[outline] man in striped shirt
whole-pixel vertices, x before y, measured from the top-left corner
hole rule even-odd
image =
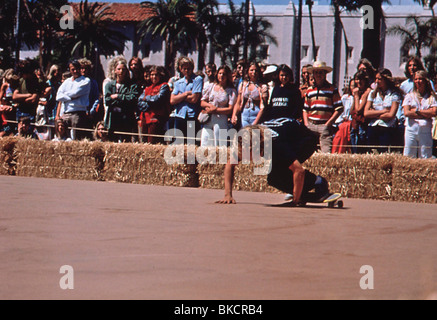
[[[333,125],[338,117],[342,114],[343,110],[342,102],[337,88],[328,82],[326,78],[327,74],[332,71],[332,68],[327,66],[325,62],[317,61],[312,65],[314,66],[308,68],[308,71],[313,74],[314,80],[314,86],[308,88],[305,97],[305,101],[303,113],[303,117],[304,123],[308,128],[319,136],[319,140],[321,151],[324,153],[330,153],[332,149],[333,133]]]

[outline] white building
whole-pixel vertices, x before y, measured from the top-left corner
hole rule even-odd
[[[294,0],[285,5],[254,5],[255,14],[264,18],[271,22],[272,26],[270,33],[276,37],[278,44],[266,43],[265,48],[268,54],[265,62],[271,64],[284,64],[292,65],[294,23],[298,13],[298,1]],[[125,50],[122,54],[128,59],[135,55],[143,59],[143,64],[164,65],[164,41],[147,39],[141,46],[136,35],[137,26],[138,22],[144,20],[148,14],[138,3],[110,3],[114,14],[112,18],[119,27],[123,29],[128,38]],[[404,63],[400,53],[401,41],[400,36],[387,36],[384,31],[389,27],[395,25],[404,25],[407,17],[412,14],[426,18],[432,17],[431,10],[425,8],[411,0],[391,0],[391,5],[383,5],[385,17],[382,28],[382,57],[381,66],[390,69],[395,77],[404,77]],[[360,12],[349,13],[342,11],[341,16],[348,41],[346,54],[346,46],[343,34],[341,38],[340,63],[338,67],[339,79],[338,85],[341,89],[345,79],[351,76],[355,73],[362,49],[362,30],[360,24],[362,17]],[[325,61],[328,65],[333,66],[334,26],[334,13],[329,0],[314,1],[312,11],[315,40],[317,51],[317,59]],[[301,65],[312,62],[312,42],[308,7],[303,5],[301,45]],[[22,51],[22,57],[35,57],[38,53],[34,50]],[[228,12],[227,4],[220,4],[220,12]],[[100,57],[104,68],[106,70],[107,59]],[[197,53],[190,55],[197,62]],[[215,63],[219,64],[220,60],[217,55]]]
[[[391,1],[391,5],[384,5],[383,9],[385,17],[382,27],[381,66],[391,70],[394,77],[403,77],[405,66],[400,50],[402,39],[398,36],[386,35],[385,30],[394,25],[405,25],[406,18],[412,14],[426,18],[432,18],[431,10],[425,8],[411,0]],[[270,33],[276,37],[279,46],[267,43],[268,53],[267,63],[278,64],[284,63],[292,65],[293,26],[298,13],[298,1],[294,0],[287,5],[261,5],[255,6],[256,15],[264,17],[272,23],[272,29]],[[341,12],[341,18],[348,42],[347,46],[342,34],[341,39],[340,57],[339,76],[339,89],[343,86],[345,78],[351,78],[356,71],[362,49],[362,29],[360,23],[362,19],[362,13],[358,11],[353,13]],[[312,10],[317,59],[324,61],[329,65],[333,67],[334,37],[334,10],[327,0],[319,2],[315,1]],[[313,62],[312,41],[308,6],[304,5],[302,15],[301,52],[301,66]]]

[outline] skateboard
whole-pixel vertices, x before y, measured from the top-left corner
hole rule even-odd
[[[311,201],[301,202],[301,206],[306,206],[308,202],[309,203],[315,203],[317,204],[322,203],[326,203],[328,206],[328,208],[334,208],[336,207],[340,209],[344,207],[344,205],[343,200],[339,199],[343,196],[339,193],[331,193],[328,197],[321,201],[317,201],[313,202]],[[272,206],[279,207],[291,207],[292,203],[292,201],[288,201],[286,202],[278,205],[274,205]]]
[[[339,199],[343,196],[339,193],[332,193],[325,199],[323,201],[315,202],[313,203],[327,203],[327,204],[329,208],[333,208],[337,207],[341,209],[344,205],[343,200],[341,200]],[[305,201],[304,204],[306,204]]]

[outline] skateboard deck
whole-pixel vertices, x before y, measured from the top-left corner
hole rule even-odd
[[[309,203],[317,203],[317,204],[321,203],[325,203],[327,204],[329,208],[335,208],[335,207],[339,208],[343,208],[344,204],[342,200],[339,199],[343,196],[339,193],[332,193],[325,199],[321,201],[312,202],[308,201],[308,202],[303,202],[301,206],[305,206]],[[292,201],[288,201],[281,204],[275,205],[272,206],[276,207],[292,207],[293,205]]]

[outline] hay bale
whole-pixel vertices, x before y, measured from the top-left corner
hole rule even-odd
[[[18,139],[14,137],[6,137],[0,139],[0,175],[15,175],[16,167],[16,161],[14,153],[16,143]]]
[[[155,185],[187,187],[198,187],[198,179],[195,162],[191,164],[187,159],[189,153],[186,146],[183,150],[182,158],[179,163],[168,164],[165,158],[165,153],[168,147],[163,145],[139,144],[134,144],[129,143],[125,144],[107,144],[105,149],[104,168],[102,172],[103,179],[107,181]]]
[[[215,156],[207,157],[211,161],[208,163],[199,162],[198,168],[199,182],[199,186],[203,188],[216,189],[224,189],[224,174],[225,162],[230,159],[231,149],[227,148],[213,148],[211,152],[215,152]],[[254,164],[240,164],[235,168],[234,185],[233,184],[234,190],[257,192],[280,192],[267,184],[267,172],[262,172],[265,167],[263,164],[258,165]],[[197,149],[197,155],[199,155],[199,149]]]
[[[207,152],[203,149],[192,146],[173,146],[138,144],[122,144],[81,141],[59,143],[11,137],[0,139],[0,174],[16,174],[22,176],[69,179],[98,180],[157,185],[224,189],[224,165],[230,157],[230,150],[226,148],[224,158],[222,149],[215,149]],[[341,192],[345,197],[431,203],[437,203],[437,162],[433,160],[422,160],[412,159],[396,154],[369,155],[329,154],[316,153],[303,165],[309,170],[328,179],[332,192]],[[267,166],[251,164],[240,164],[236,167],[234,185],[235,190],[258,192],[280,192],[267,185],[267,174],[255,174],[256,170]]]
[[[414,159],[403,157],[398,159],[395,163],[393,175],[393,195],[392,200],[397,201],[403,201],[423,203],[437,203],[437,161],[432,159],[427,160],[423,159]]]
[[[345,197],[356,198],[364,198],[371,199],[390,200],[393,192],[393,167],[398,155],[389,154],[375,155],[323,154],[321,153],[315,153],[304,165],[307,169],[316,174],[324,177],[330,182],[330,188],[332,192],[341,192]]]
[[[254,165],[255,164],[245,165],[243,164],[238,166],[235,172],[235,188],[236,190],[256,192],[281,193],[283,193],[275,188],[268,185],[267,180],[267,173],[263,174],[255,174],[256,170],[261,168],[264,166]]]
[[[206,148],[200,147],[196,149],[196,160],[198,163],[197,170],[199,181],[199,187],[209,189],[224,189],[224,169],[227,162],[230,158],[230,149],[225,147],[210,147]]]
[[[96,142],[80,141],[62,142],[31,140],[33,139],[20,139],[16,145],[17,169],[17,175],[22,176],[53,178],[83,180],[100,180],[100,172],[102,168],[103,154],[102,147],[102,143]]]
[[[199,164],[197,169],[198,171],[199,183],[199,187],[207,189],[224,189],[224,171],[225,165],[221,164]]]
[[[280,192],[267,184],[267,175],[255,175],[254,172],[256,166],[252,165],[240,164],[235,168],[234,185],[233,184],[234,190],[257,192],[267,192],[276,193]],[[221,164],[198,165],[199,181],[199,185],[201,188],[214,189],[224,189],[224,171],[225,165]]]

